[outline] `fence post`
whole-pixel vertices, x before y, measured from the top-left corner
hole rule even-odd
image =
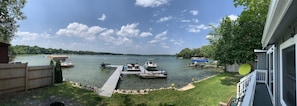
[[[25,91],[29,90],[28,89],[28,63],[24,63],[26,64],[25,67]]]

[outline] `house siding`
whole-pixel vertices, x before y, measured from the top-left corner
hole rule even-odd
[[[277,68],[275,70],[276,79],[275,81],[276,89],[275,93],[276,91],[275,98],[275,106],[281,106],[280,99],[281,101],[280,92],[283,92],[280,90],[280,86],[283,86],[279,84],[281,83],[280,80],[281,82],[280,75],[281,73],[280,72],[281,68],[280,70],[280,45],[284,42],[291,38],[292,29],[289,29],[289,26],[288,29],[288,30],[283,31],[283,33],[279,39],[278,37],[279,41],[278,39],[276,43],[275,41],[276,49],[275,47],[276,51],[276,55],[275,56],[277,57],[273,57],[276,59],[275,64]],[[295,20],[294,25],[293,27],[297,27],[297,20],[296,22]],[[295,37],[297,37],[296,35]]]
[[[257,58],[258,60],[256,64],[257,64],[256,69],[265,70],[267,70],[268,67],[267,66],[268,63],[266,62],[267,58],[266,55],[267,57],[266,53],[262,53],[262,54],[257,55]]]

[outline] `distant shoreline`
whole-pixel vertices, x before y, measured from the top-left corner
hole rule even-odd
[[[119,55],[136,56],[175,56],[175,54],[130,54],[120,53],[102,52],[87,51],[75,50],[68,50],[58,49],[50,48],[46,48],[35,46],[19,45],[15,45],[17,46],[11,46],[11,51],[13,55],[35,55],[33,54],[39,55],[45,54],[43,55],[53,55],[51,54],[58,55]]]

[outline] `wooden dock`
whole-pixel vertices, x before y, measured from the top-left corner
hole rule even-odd
[[[111,97],[118,83],[119,79],[122,73],[123,74],[134,74],[138,75],[143,74],[143,75],[148,74],[155,74],[157,75],[159,72],[159,74],[164,72],[165,71],[160,71],[150,72],[147,70],[142,66],[140,66],[140,71],[132,72],[134,71],[123,71],[123,65],[107,65],[107,67],[113,67],[117,69],[113,72],[113,73],[105,83],[101,89],[99,93],[100,96]],[[160,76],[156,76],[158,77],[160,77]]]
[[[101,89],[101,92],[100,90],[99,95],[103,96],[110,97],[112,96],[113,92],[117,85],[121,74],[122,69],[123,71],[123,66],[121,65],[112,65],[109,67],[117,67],[115,71],[114,72],[105,83]]]

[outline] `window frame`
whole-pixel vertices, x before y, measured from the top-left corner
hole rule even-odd
[[[283,64],[283,59],[282,55],[283,55],[282,51],[287,48],[292,46],[295,45],[295,66],[297,66],[297,48],[296,50],[297,46],[297,36],[296,38],[295,36],[287,40],[281,44],[280,45],[279,53],[280,53],[279,55],[280,59],[279,63],[280,67],[280,86],[279,84],[280,88],[280,101],[283,106],[287,106],[287,105],[284,100],[283,97],[284,97],[283,92],[283,66],[282,62]],[[297,76],[297,68],[295,68],[295,76]],[[295,81],[296,87],[295,91],[296,91],[297,87],[297,81]],[[297,101],[297,97],[295,98],[295,102]],[[295,96],[296,95],[297,95],[297,92],[295,92]]]

